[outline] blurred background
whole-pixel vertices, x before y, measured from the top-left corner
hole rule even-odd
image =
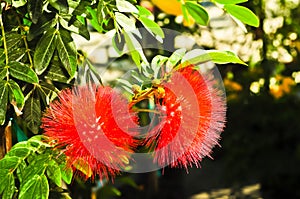
[[[159,23],[162,27],[182,32],[182,37],[170,38],[170,42],[179,47],[184,47],[192,49],[195,45],[201,46],[205,49],[229,50],[234,52],[250,66],[246,66],[230,64],[217,66],[223,78],[226,90],[228,107],[227,116],[227,124],[220,143],[221,147],[216,147],[213,152],[213,160],[207,158],[202,161],[202,168],[191,168],[187,174],[185,170],[165,168],[163,175],[161,171],[142,174],[127,174],[116,179],[114,183],[88,182],[84,183],[77,179],[70,188],[73,198],[123,198],[129,199],[140,198],[175,199],[246,198],[268,198],[273,199],[292,198],[300,198],[300,84],[300,68],[299,64],[300,40],[300,13],[299,0],[252,0],[242,4],[252,10],[260,18],[260,26],[256,28],[240,26],[220,9],[213,6],[208,2],[203,4],[207,9],[211,18],[210,23],[207,27],[201,27],[190,24],[182,27],[182,18],[171,15],[163,14],[149,1],[141,1],[142,5],[153,11]],[[108,77],[113,78],[121,74],[116,68],[126,70],[126,65],[130,64],[127,59],[120,60],[119,65],[110,68]],[[88,44],[81,42],[79,37],[76,41],[83,50],[88,51],[93,44],[93,40]],[[114,56],[109,50],[111,46],[108,43],[106,48],[96,50],[106,53],[107,59]],[[162,52],[153,51],[146,52],[149,57]],[[194,42],[186,42],[186,38],[193,38]],[[96,40],[100,38],[99,36],[95,36]]]

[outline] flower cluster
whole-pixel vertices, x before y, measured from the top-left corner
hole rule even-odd
[[[59,96],[59,101],[53,102],[47,110],[42,120],[44,131],[50,142],[54,143],[56,147],[62,149],[67,157],[67,164],[70,166],[75,166],[76,169],[80,170],[85,177],[94,177],[98,174],[101,179],[112,177],[119,172],[121,167],[125,167],[130,158],[129,154],[136,146],[136,142],[127,130],[136,128],[135,116],[128,112],[127,103],[125,99],[110,87],[95,87],[91,88],[86,86],[82,86],[62,91]]]
[[[183,68],[174,73],[168,82],[164,84],[165,92],[165,96],[157,106],[161,113],[161,122],[150,135],[147,140],[148,145],[155,144],[154,161],[163,166],[169,165],[172,167],[183,167],[187,169],[188,166],[196,165],[197,167],[204,156],[209,156],[213,147],[217,144],[220,137],[220,133],[224,128],[226,104],[224,99],[218,89],[214,88],[214,81],[208,77],[202,76],[200,72],[196,70],[191,65]]]
[[[208,75],[203,75],[190,64],[170,73],[167,79],[143,93],[136,93],[129,104],[123,97],[112,88],[100,86],[96,87],[78,86],[70,90],[62,91],[59,96],[59,100],[52,103],[45,113],[42,126],[48,139],[64,152],[67,158],[68,165],[81,171],[86,178],[99,175],[100,179],[113,177],[126,167],[130,161],[131,155],[141,145],[148,147],[153,155],[153,162],[161,166],[182,167],[186,169],[190,166],[194,165],[198,167],[203,157],[209,156],[213,147],[218,144],[220,133],[224,129],[226,107],[224,98],[215,86],[215,81]],[[155,98],[155,113],[158,119],[158,124],[150,130],[144,139],[137,138],[138,133],[138,114],[133,112],[133,105],[142,100],[141,96]]]

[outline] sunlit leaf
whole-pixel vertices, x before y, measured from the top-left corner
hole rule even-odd
[[[243,6],[227,4],[224,7],[225,10],[231,15],[244,23],[249,25],[251,26],[258,27],[259,25],[259,20],[257,16],[249,9]]]
[[[92,176],[93,173],[91,168],[89,164],[82,159],[77,159],[73,164],[73,165],[76,169],[80,171],[84,174],[89,177]]]
[[[12,171],[17,168],[20,158],[15,156],[9,156],[7,157],[6,157],[0,160],[0,166],[1,170],[4,169],[2,170],[8,169],[12,170]]]
[[[12,6],[17,8],[25,5],[27,1],[25,0],[13,0],[12,2]]]
[[[151,33],[152,32],[156,35],[161,36],[159,37],[164,38],[164,33],[163,31],[157,23],[150,19],[144,16],[140,16],[140,20],[148,31]]]
[[[246,2],[249,0],[215,0],[215,2],[222,4],[237,4]]]
[[[116,4],[117,8],[120,12],[137,13],[138,13],[138,9],[132,4],[129,2],[125,0],[116,0]]]
[[[218,64],[235,63],[244,65],[248,65],[242,61],[237,55],[232,52],[228,51],[221,51],[211,50],[207,52],[213,62]]]
[[[140,44],[138,42],[130,32],[128,32],[124,31],[124,37],[130,54],[132,59],[135,63],[137,66],[139,70],[141,70],[141,66],[140,61],[141,61],[139,51],[135,50],[140,47]]]
[[[18,167],[16,171],[16,176],[17,174],[18,179],[20,182],[21,183],[22,183],[24,174],[24,171],[27,166],[26,162],[24,160],[22,161],[21,162]]]
[[[20,146],[22,147],[15,147],[10,150],[7,154],[7,156],[14,156],[19,157],[25,159],[32,151],[26,146],[27,147]]]
[[[61,164],[60,166],[61,172],[61,176],[64,181],[68,184],[70,184],[72,181],[73,173],[73,169],[69,167],[66,167]]]
[[[51,6],[52,6],[60,12],[58,13],[68,13],[69,9],[68,1],[66,0],[48,0]]]
[[[123,14],[118,12],[116,12],[115,15],[117,23],[127,31],[131,31],[135,29],[136,29],[135,22],[136,21],[132,18],[130,18]]]
[[[207,26],[206,25],[208,24],[209,17],[207,12],[204,7],[195,2],[194,2],[189,1],[185,2],[185,7],[186,7],[188,12],[198,24]]]
[[[198,49],[196,49],[191,51],[190,51],[184,55],[184,56],[181,61],[181,63],[199,64],[211,61],[212,62],[219,64],[235,63],[239,64],[248,65],[243,62],[243,61],[239,59],[237,55],[236,55],[232,52],[228,51],[224,51],[210,50],[206,51]]]
[[[49,193],[49,186],[47,178],[44,174],[40,175],[36,174],[31,178],[26,181],[22,184],[21,189],[19,195],[19,199],[37,198],[37,195],[39,199],[48,199]]]
[[[86,39],[89,40],[90,38],[90,34],[87,28],[86,24],[81,23],[78,19],[74,19],[71,24],[70,22],[73,15],[65,14],[60,15],[62,16],[59,20],[60,24],[66,29],[70,31],[80,35]]]
[[[139,12],[138,11],[139,16],[143,16],[147,17],[152,15],[151,11],[150,11],[147,9],[141,6],[139,6],[137,5],[138,10]]]
[[[158,78],[158,74],[162,67],[164,67],[163,65],[168,61],[168,57],[163,56],[159,55],[158,55],[154,57],[151,62],[151,67],[153,71],[153,76],[154,78]]]
[[[179,49],[173,52],[172,54],[169,58],[166,64],[167,68],[170,69],[171,69],[179,63],[179,62],[184,56],[186,52],[186,49],[182,49],[184,48],[180,49]]]
[[[0,171],[0,177],[1,175],[0,182],[0,196],[1,194],[7,186],[8,178],[9,169],[5,169],[1,168]]]
[[[49,164],[46,171],[47,175],[57,186],[61,186],[61,179],[62,179],[61,175],[61,171],[59,166],[58,163],[53,160],[52,159],[49,163]]]
[[[92,18],[90,21],[91,25],[99,32],[102,32],[103,30],[103,28],[99,23],[98,19],[99,15],[97,14],[97,10],[95,10],[90,7],[86,7],[86,8],[90,14]]]
[[[7,177],[8,175],[7,179],[6,184],[7,182],[7,185],[4,190],[2,197],[2,199],[10,199],[12,198],[15,191],[16,191],[15,184],[15,179],[13,173],[9,172],[8,171]]]

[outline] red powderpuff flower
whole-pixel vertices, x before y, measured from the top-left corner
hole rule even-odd
[[[76,168],[83,172],[82,175],[87,178],[91,176],[93,179],[97,174],[102,179],[107,179],[112,178],[119,173],[119,170],[125,167],[129,160],[130,153],[136,144],[131,134],[128,133],[129,129],[136,128],[136,117],[128,112],[127,101],[110,87],[92,87],[82,86],[62,91],[59,95],[59,100],[53,102],[47,110],[42,120],[42,126],[49,141],[55,143],[56,148],[62,149],[67,158],[67,165],[73,168]]]
[[[160,116],[161,121],[159,125],[153,129],[146,140],[147,145],[154,148],[154,162],[161,166],[182,167],[186,169],[189,165],[199,167],[202,157],[209,156],[213,147],[218,144],[220,133],[224,127],[225,119],[226,103],[221,91],[215,87],[214,79],[207,77],[208,75],[202,76],[199,71],[193,69],[193,64],[175,72],[167,83],[163,84],[165,91],[165,95],[156,106],[161,113]]]

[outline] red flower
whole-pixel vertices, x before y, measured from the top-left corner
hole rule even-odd
[[[86,178],[90,177],[94,178],[98,174],[100,179],[113,177],[118,174],[120,169],[124,168],[128,162],[130,157],[131,147],[136,147],[136,143],[130,134],[127,133],[129,129],[136,127],[135,123],[136,117],[128,112],[127,101],[110,87],[97,87],[90,88],[86,86],[82,86],[62,91],[59,96],[59,101],[54,101],[47,110],[42,120],[42,127],[49,140],[55,143],[56,147],[62,149],[67,157],[67,166],[75,167],[83,172]]]
[[[159,111],[161,112],[160,117],[161,121],[159,125],[153,129],[154,132],[150,133],[147,139],[147,145],[153,147],[154,145],[154,162],[161,166],[182,167],[186,168],[193,165],[200,166],[200,162],[204,156],[209,156],[213,147],[217,144],[220,137],[220,132],[223,130],[225,121],[225,112],[226,106],[224,97],[219,89],[215,88],[215,82],[211,79],[201,75],[199,71],[195,70],[192,65],[174,72],[168,83],[164,83],[165,95],[157,105]]]

